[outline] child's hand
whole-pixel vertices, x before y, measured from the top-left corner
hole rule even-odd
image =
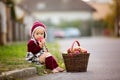
[[[40,40],[38,40],[39,45],[42,49],[45,45],[45,39],[43,38]]]

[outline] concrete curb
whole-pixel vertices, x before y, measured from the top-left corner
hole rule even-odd
[[[36,67],[28,67],[30,68],[19,69],[21,70],[16,70],[5,72],[3,72],[0,76],[0,80],[15,80],[16,78],[20,78],[18,79],[23,78],[33,76],[37,74],[37,70]]]

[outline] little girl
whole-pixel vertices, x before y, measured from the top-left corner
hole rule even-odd
[[[58,64],[55,59],[51,54],[52,53],[48,53],[50,52],[44,50],[45,46],[45,40],[47,36],[46,30],[46,26],[42,23],[38,21],[34,22],[34,23],[31,30],[31,39],[28,41],[27,48],[28,51],[26,59],[29,61],[33,62],[42,63],[40,64],[45,64],[46,68],[52,70],[53,73],[61,72],[65,70],[61,68],[58,66]]]

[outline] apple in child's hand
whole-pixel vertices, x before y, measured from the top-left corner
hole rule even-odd
[[[42,42],[43,38],[41,37],[37,38],[38,41]]]

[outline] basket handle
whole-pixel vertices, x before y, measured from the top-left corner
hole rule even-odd
[[[79,41],[75,40],[77,41],[74,41],[71,48],[72,50],[72,52],[75,44],[76,42],[79,47],[80,45]]]
[[[75,44],[76,42],[79,47],[80,45],[79,41],[75,40],[77,41],[74,41],[71,47],[72,52]],[[73,54],[71,53],[68,55],[71,57],[73,57]]]

